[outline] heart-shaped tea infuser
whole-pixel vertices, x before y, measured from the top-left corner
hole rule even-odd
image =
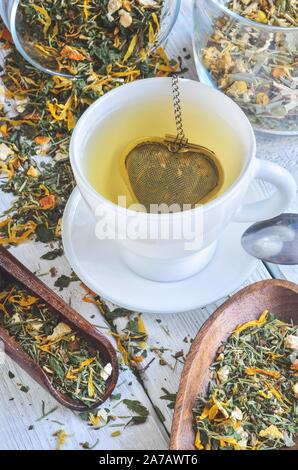
[[[189,143],[183,130],[181,102],[178,76],[174,75],[172,81],[174,111],[177,131],[177,136],[167,135],[163,138],[153,137],[145,138],[129,147],[121,157],[120,162],[122,169],[122,175],[135,203],[143,204],[148,212],[155,212],[158,206],[162,205],[171,206],[171,211],[176,211],[194,207],[205,202],[217,194],[223,183],[223,169],[214,152],[202,146]]]

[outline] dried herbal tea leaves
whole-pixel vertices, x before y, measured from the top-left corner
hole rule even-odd
[[[260,23],[283,27],[298,27],[298,7],[297,0],[232,0],[227,3],[228,8],[242,16],[249,19]]]
[[[99,352],[77,333],[64,323],[38,298],[14,283],[8,283],[0,293],[0,326],[6,330],[10,336],[14,338],[28,355],[41,367],[56,390],[64,394],[89,406],[100,400],[104,393],[107,381],[111,372],[110,364],[104,365]],[[52,413],[55,409],[46,412],[44,408],[41,419]]]
[[[99,443],[99,439],[97,439],[93,445],[89,445],[91,444],[87,441],[80,443],[80,445],[83,449],[87,450],[91,450],[95,448]]]
[[[2,79],[3,84],[0,88],[0,118],[0,186],[2,190],[15,196],[13,204],[0,221],[0,245],[17,245],[33,237],[43,243],[58,241],[58,251],[61,246],[61,223],[64,207],[75,185],[68,157],[68,150],[71,133],[78,119],[95,100],[111,89],[138,79],[156,76],[167,76],[179,70],[177,62],[169,60],[162,48],[138,63],[127,61],[121,64],[109,63],[102,75],[92,71],[84,78],[70,80],[63,77],[51,77],[36,70],[21,57],[12,44],[5,42],[5,28],[2,23],[2,34],[0,31],[0,48],[7,54]],[[36,154],[49,157],[46,162],[36,164]]]
[[[22,19],[20,34],[24,43],[30,43],[30,54],[40,63],[55,71],[74,75],[78,75],[94,73],[105,74],[107,65],[116,64],[116,68],[129,61],[134,63],[145,60],[156,39],[160,28],[159,21],[163,0],[150,1],[140,0],[132,0],[128,1],[116,0],[60,0],[20,0],[19,14]]]
[[[286,446],[291,447],[298,432],[298,327],[281,321],[265,310],[258,320],[251,321],[237,327],[225,344],[220,347],[215,360],[211,367],[211,379],[206,396],[199,396],[194,411],[194,424],[196,432],[196,448],[200,450],[265,450],[276,449]]]
[[[77,121],[83,113],[94,101],[107,92],[121,85],[139,79],[158,76],[165,77],[175,73],[181,73],[180,62],[169,58],[161,47],[147,54],[149,43],[155,41],[158,32],[161,1],[150,0],[150,7],[145,8],[145,0],[138,0],[134,5],[139,4],[139,13],[143,15],[142,25],[136,23],[133,28],[121,29],[123,35],[130,39],[129,46],[125,52],[117,46],[119,32],[115,31],[116,49],[122,61],[115,61],[113,54],[109,57],[109,48],[99,55],[103,57],[92,61],[79,61],[63,58],[62,65],[68,74],[80,71],[80,78],[70,79],[60,76],[52,77],[40,72],[25,61],[17,51],[6,28],[0,20],[0,46],[2,54],[5,58],[0,93],[0,189],[14,196],[10,209],[0,216],[0,245],[17,245],[30,239],[51,244],[51,253],[48,248],[44,259],[53,259],[61,254],[61,224],[64,207],[75,185],[68,157],[69,144],[71,133]],[[137,370],[145,359],[147,354],[147,334],[142,320],[136,315],[127,315],[133,317],[127,324],[122,334],[118,334],[113,322],[116,317],[127,316],[125,311],[111,312],[111,328],[116,337],[124,363]],[[102,299],[86,296],[85,300],[95,303],[103,314],[108,316],[109,310]],[[135,27],[140,28],[138,38],[144,38],[144,44],[135,43],[133,31]],[[87,37],[83,41],[84,47],[92,41],[93,29],[87,30]],[[91,1],[88,10],[91,19],[95,2]],[[55,5],[60,9],[68,2],[58,0]],[[53,278],[58,273],[53,266],[51,271]],[[129,2],[122,1],[123,5],[128,8]],[[41,2],[35,1],[36,6],[41,6]],[[72,1],[72,5],[78,6],[78,2]],[[37,164],[36,155],[41,157]],[[30,3],[24,0],[24,6]],[[30,27],[30,38],[33,31]],[[120,16],[112,14],[116,19]],[[55,67],[57,61],[54,55]],[[108,58],[112,61],[107,63]]]
[[[238,14],[255,22],[256,26],[246,24],[231,18],[226,14],[213,19],[213,32],[207,37],[206,44],[199,52],[203,64],[209,74],[211,79],[218,87],[222,91],[235,100],[248,116],[251,122],[259,129],[293,132],[298,130],[298,34],[294,27],[298,27],[297,19],[298,9],[296,0],[233,0],[227,3],[228,8]],[[263,30],[262,24],[285,27],[285,30]]]
[[[161,398],[159,399],[168,401],[167,407],[170,409],[174,409],[176,401],[177,396],[176,393],[170,393],[167,389],[163,388],[161,389],[163,392],[165,394],[159,397]]]

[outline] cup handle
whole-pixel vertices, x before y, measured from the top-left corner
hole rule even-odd
[[[238,210],[233,220],[239,222],[255,222],[272,218],[287,210],[296,195],[297,189],[296,183],[289,171],[274,163],[256,158],[253,178],[258,179],[262,179],[270,183],[277,188],[274,194],[268,198],[254,203],[243,204]]]

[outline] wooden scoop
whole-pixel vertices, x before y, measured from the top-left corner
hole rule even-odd
[[[210,377],[210,372],[209,368],[215,359],[217,351],[223,341],[227,340],[236,327],[240,324],[257,319],[264,310],[272,311],[279,319],[289,323],[292,319],[294,324],[298,325],[298,285],[287,281],[279,280],[266,280],[251,285],[243,289],[216,310],[202,327],[196,336],[186,360],[182,374],[176,402],[171,434],[171,440],[170,449],[175,450],[195,450],[195,432],[193,426],[193,411],[198,394],[206,393]],[[296,438],[296,446],[289,448],[284,448],[281,450],[298,450],[298,442]]]
[[[118,365],[116,353],[111,343],[88,322],[83,318],[42,282],[4,248],[0,247],[0,270],[4,275],[7,274],[18,283],[22,284],[25,288],[30,290],[32,294],[39,297],[59,319],[69,325],[73,330],[78,332],[92,347],[99,351],[104,365],[110,363],[112,366],[112,373],[106,383],[106,388],[101,400],[93,404],[89,407],[79,401],[57,391],[50,382],[47,375],[43,370],[21,347],[18,342],[7,333],[5,329],[0,327],[0,338],[3,342],[5,347],[5,352],[25,370],[59,402],[68,408],[78,411],[82,411],[94,408],[100,405],[110,396],[116,385],[118,378]]]

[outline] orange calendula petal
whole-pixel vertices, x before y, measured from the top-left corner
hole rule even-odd
[[[75,380],[77,379],[77,375],[75,375],[71,369],[67,372],[66,377],[66,379],[69,380]]]
[[[128,365],[129,361],[128,353],[121,343],[121,339],[119,337],[117,340],[117,346],[119,351],[122,355],[124,363],[127,365]]]
[[[60,55],[61,57],[76,61],[81,61],[86,59],[86,58],[81,52],[76,49],[72,48],[71,46],[65,45],[63,49],[61,50]]]
[[[70,111],[68,111],[67,118],[67,126],[69,131],[73,130],[75,127],[76,123],[73,113]]]
[[[147,332],[142,318],[139,314],[138,319],[138,329],[139,333],[146,335],[147,335]]]
[[[233,446],[235,450],[240,450],[241,448],[241,446],[240,446],[235,438],[227,437],[221,437],[220,442],[224,444],[225,444],[225,445],[221,445],[222,448],[227,444],[229,444]]]
[[[202,413],[201,414],[199,418],[200,419],[204,419],[208,417],[209,415],[209,408],[206,406],[205,406]]]
[[[158,54],[167,66],[170,66],[170,62],[168,57],[165,51],[162,47],[159,47],[157,50],[157,52]]]
[[[154,29],[151,22],[149,22],[149,34],[148,32],[149,38],[148,37],[149,41],[150,44],[154,44],[156,39],[156,35],[154,31]]]
[[[44,26],[43,30],[44,34],[46,34],[51,25],[51,18],[45,8],[34,4],[32,4],[32,6],[35,10],[37,12],[43,17],[40,21]]]
[[[96,360],[96,357],[91,357],[93,358],[90,358],[84,361],[80,364],[80,369],[84,368],[85,367],[90,365],[90,364]]]
[[[265,429],[260,431],[259,434],[260,437],[263,437],[272,439],[283,440],[283,434],[275,425],[271,425]]]
[[[27,297],[23,297],[19,300],[11,300],[15,303],[21,306],[22,307],[28,307],[33,305],[36,304],[39,300],[38,298],[31,296],[25,296]]]
[[[280,372],[273,370],[268,370],[257,368],[246,368],[245,371],[246,374],[250,376],[258,374],[261,374],[269,376],[277,379],[280,378]]]
[[[6,27],[1,31],[0,35],[0,39],[2,39],[10,43],[11,44],[13,44],[13,39],[11,34],[9,30]]]
[[[59,450],[65,443],[66,437],[70,436],[63,431],[64,430],[59,430],[53,435],[56,436],[56,449]]]
[[[219,410],[218,406],[215,403],[210,409],[208,414],[209,420],[209,421],[213,421],[215,418]]]
[[[93,382],[93,370],[91,367],[90,369],[88,383],[88,396],[91,398],[95,397],[96,393],[95,392],[95,388]]]
[[[36,137],[35,137],[34,141],[39,145],[43,146],[49,143],[50,139],[50,137],[44,136],[38,136]]]
[[[48,188],[43,184],[42,183],[39,187],[39,189],[40,189],[44,192],[45,196],[48,196],[50,194]]]
[[[135,34],[132,39],[125,55],[123,59],[123,63],[125,63],[129,58],[132,54],[133,53],[136,46],[138,37],[137,34]]]
[[[21,224],[10,228],[9,231],[9,235],[8,237],[0,238],[0,245],[5,245],[11,243],[16,244],[16,245],[21,243],[26,240],[27,240],[30,235],[35,232],[37,225],[33,221],[29,221],[25,224]],[[19,232],[23,232],[22,234],[18,236],[17,233]]]
[[[43,210],[47,210],[52,209],[55,207],[56,203],[56,199],[54,195],[48,195],[39,200],[40,206]]]
[[[11,221],[11,218],[8,218],[0,222],[0,228],[7,226]]]
[[[142,356],[133,356],[131,360],[136,363],[140,363],[144,361],[144,357]]]
[[[237,327],[234,331],[234,333],[240,333],[245,330],[252,327],[256,327],[261,326],[266,323],[268,314],[268,310],[265,310],[262,314],[258,320],[253,320],[243,324]]]
[[[84,0],[84,16],[86,21],[87,21],[90,15],[88,10],[88,6],[90,2],[90,0]]]
[[[38,175],[38,170],[34,167],[31,165],[27,171],[27,173],[26,174],[31,177],[34,178],[36,178]]]
[[[90,413],[89,416],[89,423],[94,427],[98,427],[100,422],[100,417],[97,415],[92,414],[94,413]]]
[[[204,447],[201,442],[200,433],[198,430],[196,434],[195,445],[196,449],[200,450],[204,450]]]
[[[4,305],[5,304],[1,304],[0,302],[0,311],[1,311],[7,316],[9,316],[9,313]]]
[[[214,402],[216,406],[217,404],[218,409],[223,415],[226,419],[229,417],[229,413],[226,410],[223,404],[218,400],[214,397],[213,398],[212,397],[213,401],[213,402]]]
[[[152,17],[157,29],[158,32],[160,30],[160,26],[158,18],[155,12],[153,14],[152,12]]]

